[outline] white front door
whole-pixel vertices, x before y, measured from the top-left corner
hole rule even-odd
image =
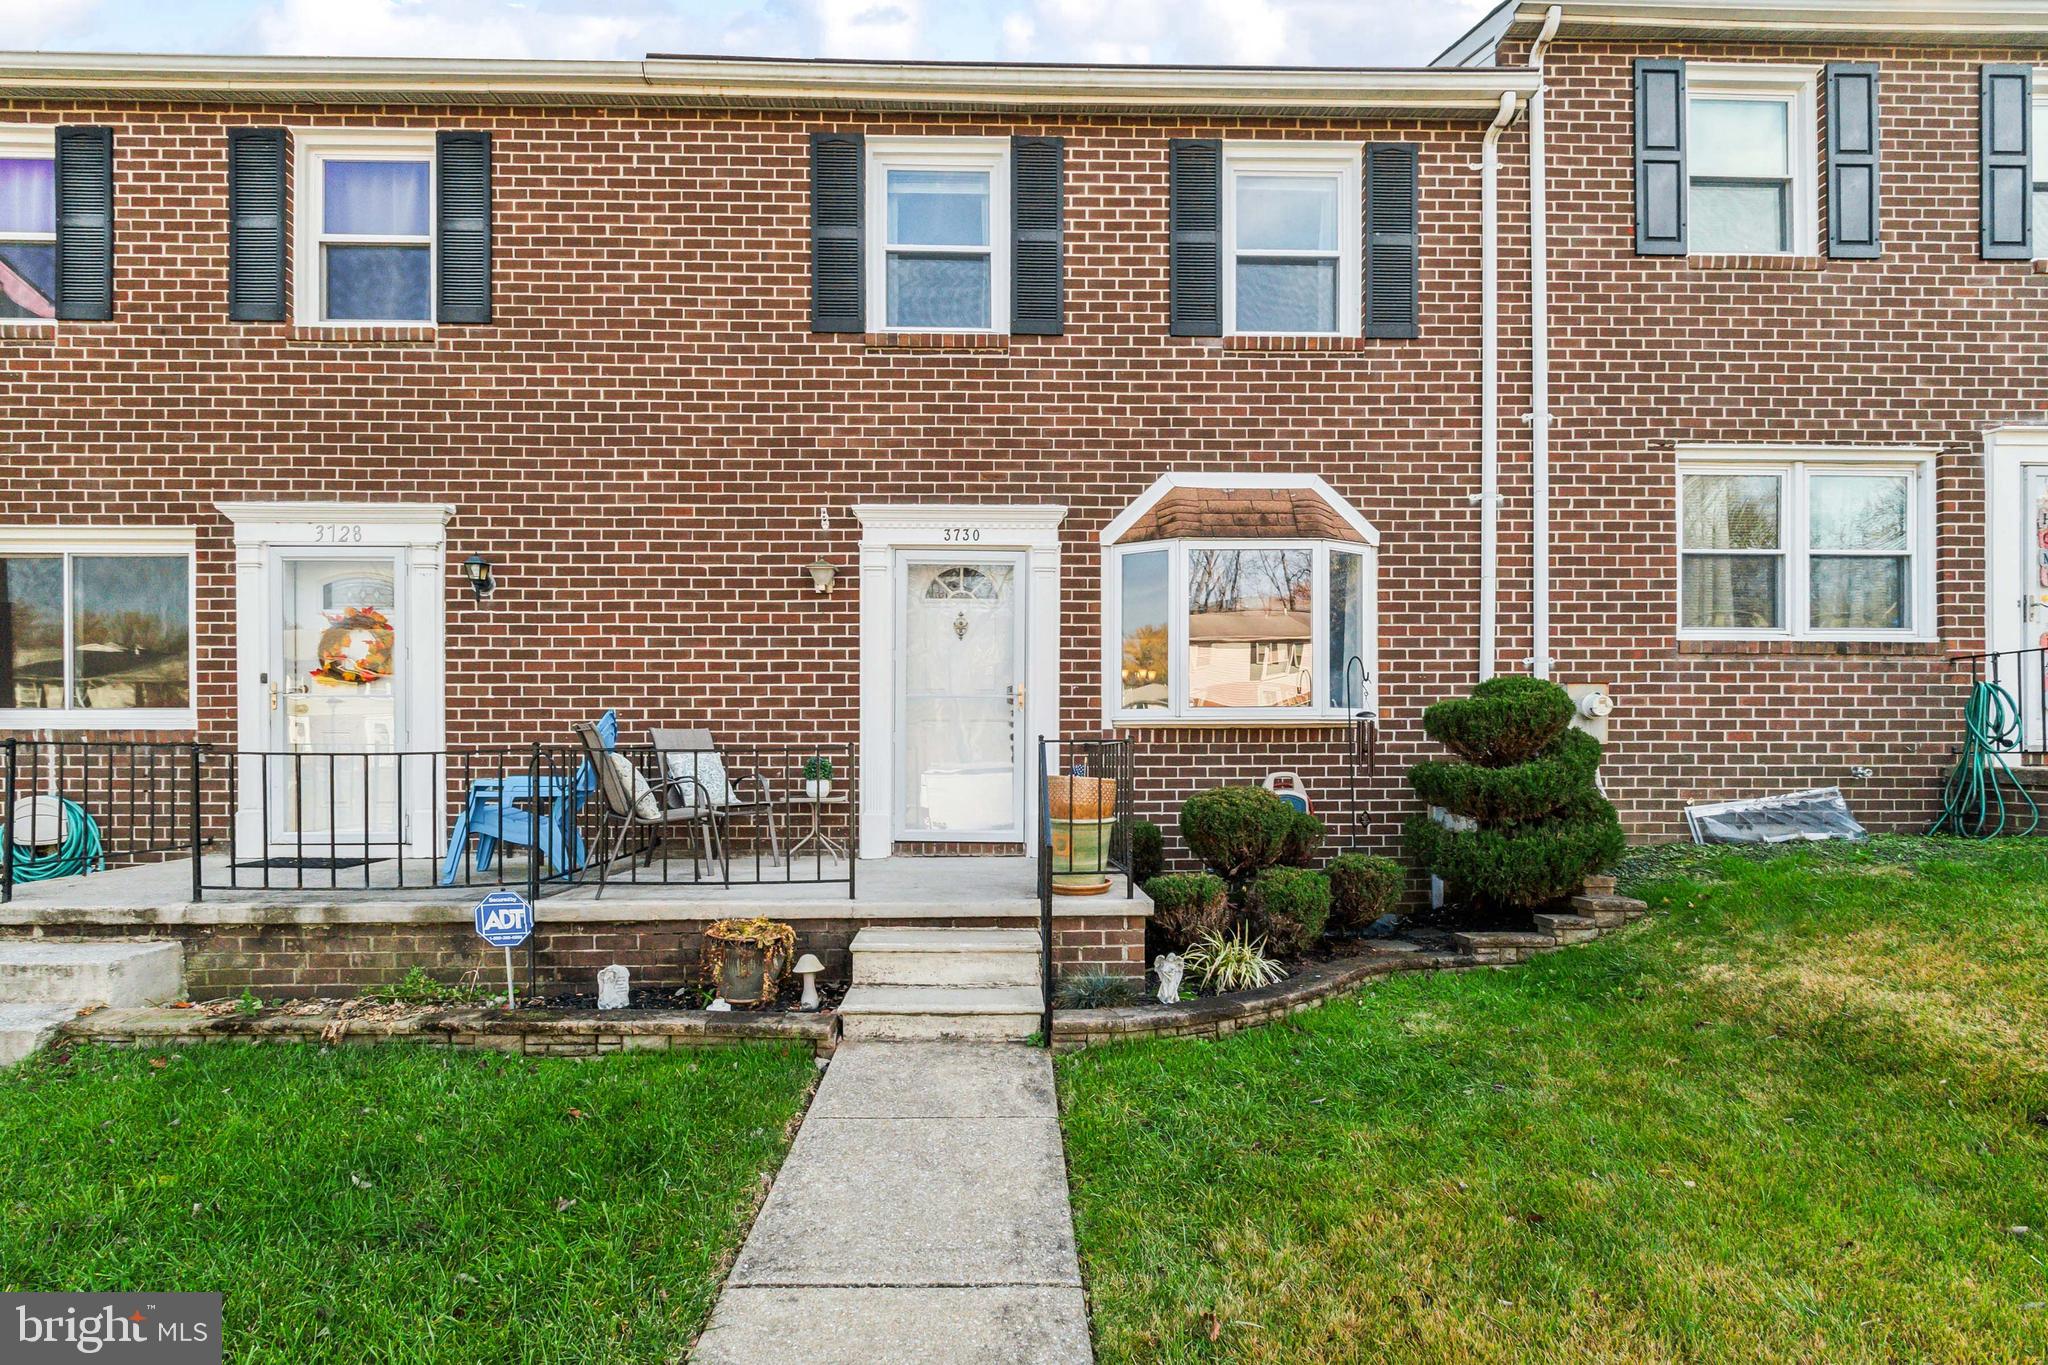
[[[2020,598],[2009,608],[2018,612],[2019,648],[2028,650],[2048,647],[2048,466],[2030,465],[2025,467],[2026,494],[2020,540]]]
[[[959,556],[909,551],[898,556],[898,642],[894,835],[901,840],[1021,841],[1024,800],[1025,555],[990,551]]]
[[[402,779],[429,779],[429,772],[399,774],[407,744],[406,680],[412,654],[402,593],[408,560],[404,549],[277,548],[271,559],[273,618],[267,675],[273,728],[269,780],[270,842],[306,856],[328,853],[363,856],[365,843],[389,846],[401,837],[398,792]]]

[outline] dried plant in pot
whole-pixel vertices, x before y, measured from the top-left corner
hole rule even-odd
[[[792,959],[795,940],[794,926],[764,918],[716,920],[705,929],[699,959],[707,986],[717,997],[737,1006],[767,1003],[776,999],[784,975]]]

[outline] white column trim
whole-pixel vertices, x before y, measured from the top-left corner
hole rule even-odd
[[[894,569],[899,550],[937,550],[971,554],[978,550],[1018,550],[1026,554],[1025,738],[1058,737],[1061,552],[1059,530],[1068,508],[1058,505],[929,503],[855,505],[851,511],[863,528],[859,545],[860,857],[883,858],[892,853],[895,800],[895,687],[896,627]],[[1024,829],[1037,828],[1035,772],[1026,771]],[[1027,742],[1025,763],[1033,762],[1034,747]]]

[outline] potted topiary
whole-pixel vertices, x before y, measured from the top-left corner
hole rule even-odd
[[[766,1004],[776,999],[780,983],[792,957],[795,940],[794,926],[762,918],[724,919],[711,923],[704,932],[700,961],[707,987],[718,997],[734,1005]]]
[[[833,787],[834,765],[829,757],[815,756],[805,760],[802,766],[802,776],[806,793],[813,802],[822,802],[830,795]]]

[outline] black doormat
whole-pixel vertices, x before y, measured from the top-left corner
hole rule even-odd
[[[239,861],[232,865],[237,869],[332,870],[341,870],[359,868],[387,860],[382,858],[313,856],[309,857],[280,856],[261,860]]]

